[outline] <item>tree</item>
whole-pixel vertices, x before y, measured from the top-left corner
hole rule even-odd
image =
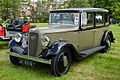
[[[89,3],[91,7],[94,7],[94,1],[96,0],[88,0],[88,4]]]
[[[88,4],[88,0],[70,0],[68,4],[68,8],[79,8],[86,7],[90,7],[90,4]]]
[[[103,8],[108,9],[111,17],[115,18],[116,19],[120,19],[120,0],[94,0],[94,7]]]
[[[17,16],[19,12],[20,4],[21,1],[26,2],[31,1],[29,0],[0,0],[0,17],[1,15],[2,19],[9,18],[16,18],[16,16]]]

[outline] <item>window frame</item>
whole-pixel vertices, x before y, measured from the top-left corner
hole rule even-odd
[[[87,25],[88,23],[83,27],[82,22],[82,13],[81,15],[81,19],[79,20],[81,20],[80,24],[81,22],[80,26],[81,24],[81,29],[84,29],[82,30],[87,29],[94,29],[94,12],[86,12],[87,16],[87,22],[88,20],[88,14],[92,14],[93,19],[92,17],[92,19],[93,25],[89,26]]]
[[[63,13],[61,14],[68,13],[78,13],[79,16],[78,17],[79,21],[78,19],[78,24],[77,25],[73,24],[74,26],[79,27],[80,23],[81,25],[80,21],[82,21],[80,19],[81,15],[80,17],[80,12],[78,11],[70,11],[66,12],[62,11],[64,12],[60,11],[56,11],[54,12],[50,12],[49,17],[49,21],[48,25],[59,25],[57,24],[51,24],[51,14],[54,13]],[[63,25],[71,25],[69,24],[62,24]],[[60,25],[61,25],[61,24],[60,24]]]
[[[109,13],[104,13],[104,18],[105,22],[104,20],[105,26],[106,26],[110,24],[110,18]],[[107,19],[108,21],[106,23],[106,17],[105,19],[106,16],[107,14]]]
[[[96,28],[105,27],[110,25],[110,20],[109,22],[110,17],[108,12],[86,12],[87,14],[92,13],[93,15],[93,26],[89,27],[86,26],[85,28],[82,27],[82,23],[81,19],[82,21],[81,16],[82,16],[80,12],[80,29],[83,30],[96,29]],[[102,25],[96,25],[96,21],[95,18],[97,13],[102,13],[103,23]],[[105,16],[106,13],[108,17],[108,23],[106,23],[105,18],[106,14]]]
[[[95,27],[103,27],[105,24],[105,18],[104,20],[105,16],[104,18],[104,12],[95,12],[95,16],[94,14],[95,17],[96,18],[96,14],[102,14],[102,19],[103,23],[99,25],[96,25],[96,19],[95,19],[94,24],[95,22]]]

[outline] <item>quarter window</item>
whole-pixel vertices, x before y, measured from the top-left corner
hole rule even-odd
[[[103,14],[101,13],[96,13],[95,18],[95,22],[96,26],[103,26],[104,25]]]
[[[108,25],[109,23],[109,14],[105,14],[105,25]]]

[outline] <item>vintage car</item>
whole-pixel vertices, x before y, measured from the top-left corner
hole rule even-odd
[[[114,39],[112,31],[109,30],[109,17],[108,10],[99,8],[72,8],[68,9],[62,9],[54,10],[50,11],[49,22],[49,23],[48,27],[46,27],[30,29],[28,34],[16,34],[15,38],[10,41],[9,43],[10,51],[8,51],[11,63],[15,65],[18,65],[22,63],[30,63],[25,61],[38,62],[39,62],[52,65],[51,66],[51,72],[56,76],[60,76],[66,74],[70,68],[72,61],[76,59],[82,59],[98,51],[102,52],[104,53],[109,51],[111,47],[111,43],[114,43]]]
[[[20,20],[22,21],[17,20],[11,21],[13,20],[8,19],[2,24],[0,24],[0,41],[6,41],[7,40],[8,41],[12,39],[16,33],[27,33],[29,30],[31,26],[30,25],[30,24],[28,20]]]

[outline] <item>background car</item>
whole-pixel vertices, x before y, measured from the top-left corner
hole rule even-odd
[[[9,19],[7,20],[2,24],[0,26],[0,40],[2,40],[3,41],[12,39],[12,37],[14,37],[16,33],[27,33],[28,32],[30,28],[30,24],[28,20],[17,20],[13,21]]]

